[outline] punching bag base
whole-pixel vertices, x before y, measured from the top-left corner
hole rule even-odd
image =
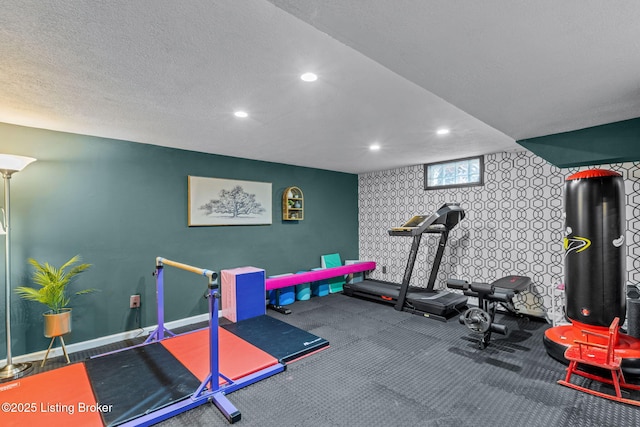
[[[583,339],[581,331],[586,329],[598,333],[607,333],[607,328],[593,326],[575,322],[576,324],[563,325],[550,328],[545,331],[545,335],[543,341],[547,353],[553,358],[564,364],[568,365],[568,361],[564,357],[564,353],[568,346],[577,339]],[[622,369],[625,376],[634,377],[640,377],[640,339],[632,337],[626,334],[620,333],[618,343],[615,348],[615,354],[622,357]]]

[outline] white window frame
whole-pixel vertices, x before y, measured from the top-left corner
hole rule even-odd
[[[453,188],[458,188],[484,185],[484,156],[475,156],[464,158],[451,160],[447,161],[424,164],[424,190],[430,190]]]

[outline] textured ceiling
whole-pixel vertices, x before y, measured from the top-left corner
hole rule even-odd
[[[640,2],[628,0],[611,3],[598,0],[562,0],[511,1],[507,0],[459,1],[368,0],[364,1],[318,0],[272,0],[272,2],[407,79],[437,95],[493,127],[518,140],[623,120],[640,116]]]
[[[513,140],[544,135],[640,116],[640,1],[620,1],[614,8],[601,1],[475,1],[321,0],[176,1],[172,0],[52,1],[3,0],[0,23],[0,122],[346,172],[357,173],[518,148]],[[319,74],[318,82],[303,83],[298,76],[308,70]],[[244,108],[251,116],[237,120],[232,112]],[[450,135],[436,136],[439,127],[450,127]],[[367,148],[375,141],[382,146],[376,153]]]

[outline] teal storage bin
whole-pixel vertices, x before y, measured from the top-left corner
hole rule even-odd
[[[311,287],[310,283],[303,283],[305,284],[300,284],[295,286],[295,299],[299,301],[309,300],[311,296]],[[305,273],[305,271],[304,271],[300,271],[296,274]]]
[[[295,287],[295,291],[296,295],[295,296],[296,300],[300,301],[309,300],[311,296],[311,287],[309,283],[305,283],[307,284],[303,284],[297,285]]]

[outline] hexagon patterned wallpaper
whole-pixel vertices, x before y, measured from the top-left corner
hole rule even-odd
[[[485,156],[485,186],[427,191],[423,189],[423,166],[420,165],[359,175],[359,241],[360,259],[376,261],[379,267],[372,273],[371,278],[401,283],[412,239],[388,236],[387,229],[401,225],[414,215],[432,213],[446,202],[459,202],[466,212],[466,218],[451,232],[436,284],[436,288],[446,288],[446,279],[451,278],[489,282],[504,276],[513,274],[530,276],[533,281],[532,292],[519,296],[517,303],[519,307],[536,314],[548,313],[551,318],[552,299],[559,294],[554,288],[563,281],[563,195],[565,178],[582,168],[560,169],[528,151],[495,153]],[[627,202],[627,259],[628,281],[637,284],[640,279],[640,222],[638,218],[640,207],[640,163],[622,163],[597,166],[619,172],[624,176]],[[426,234],[423,239],[411,282],[412,286],[426,286],[439,236]],[[384,265],[388,273],[381,273]]]

